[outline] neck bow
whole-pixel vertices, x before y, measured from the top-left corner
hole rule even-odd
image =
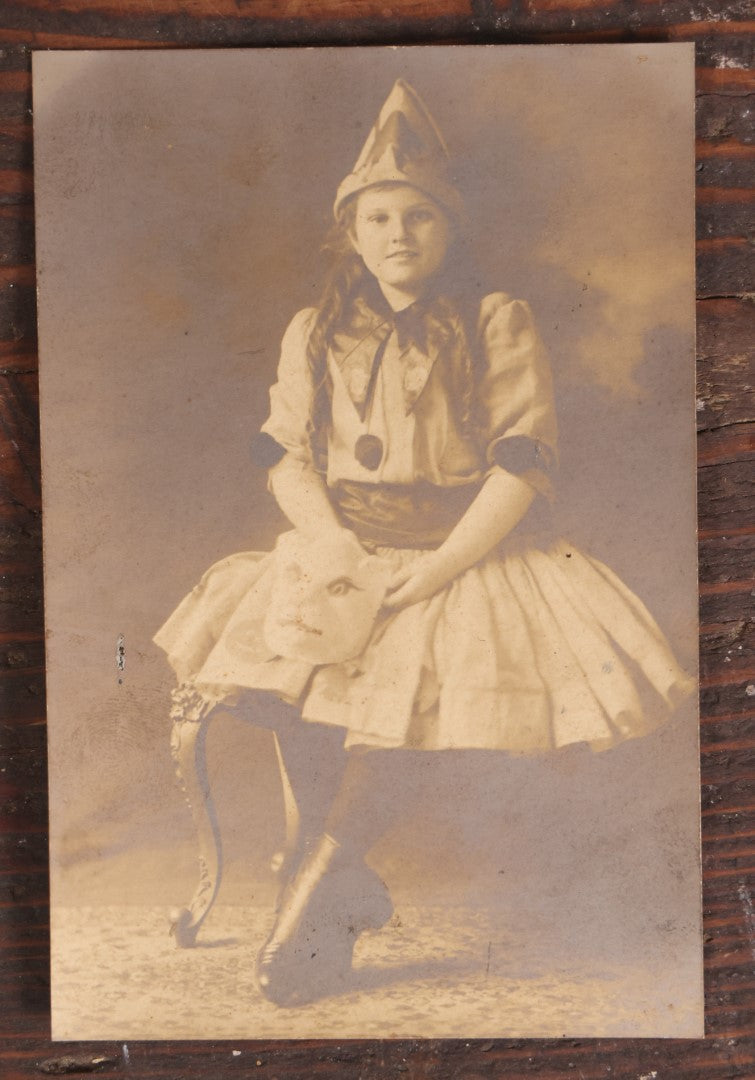
[[[403,394],[406,413],[410,413],[424,390],[435,362],[455,337],[455,321],[458,317],[452,304],[442,296],[428,301],[420,300],[399,312],[392,311],[382,297],[376,300],[359,297],[354,303],[352,316],[346,329],[334,334],[331,351],[350,397],[361,419],[366,418],[385,349],[391,334],[395,333],[403,371]]]

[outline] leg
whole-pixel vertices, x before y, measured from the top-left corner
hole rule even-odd
[[[203,698],[195,688],[185,684],[173,692],[171,748],[178,777],[191,810],[197,834],[199,850],[199,882],[188,906],[172,910],[171,915],[171,929],[178,947],[185,948],[194,946],[198,932],[216,898],[221,876],[222,856],[220,836],[206,772],[205,741],[208,725],[215,705]]]
[[[296,810],[295,816],[287,805],[287,849],[277,857],[281,885],[278,902],[304,856],[313,850],[324,831],[335,838],[342,850],[339,856],[338,900],[364,928],[380,928],[392,916],[393,908],[388,893],[379,877],[364,861],[364,857],[385,829],[388,810],[382,806],[384,772],[380,771],[380,762],[395,764],[407,755],[376,751],[361,754],[347,753],[343,747],[345,732],[342,728],[302,721],[298,710],[290,709],[288,714],[281,714],[276,733],[285,796],[287,787]],[[396,792],[391,794],[391,807],[399,813]]]
[[[376,750],[350,752],[343,780],[329,811],[325,826],[326,831],[335,838],[346,852],[366,854],[393,823],[403,815],[414,790],[413,769],[416,765],[416,755],[427,752],[401,750]]]
[[[376,751],[349,757],[341,784],[326,820],[324,834],[306,850],[282,895],[275,927],[257,959],[258,985],[267,998],[281,1005],[297,1005],[347,988],[353,949],[359,935],[366,929],[379,929],[392,915],[391,899],[382,881],[363,861],[363,856],[401,811],[403,804],[393,791],[386,791],[385,777],[401,751]]]
[[[275,928],[257,958],[256,973],[259,987],[264,996],[278,1005],[297,1006],[346,989],[356,933],[350,934],[333,894],[332,879],[338,864],[340,853],[339,845],[325,833],[304,857],[284,890],[278,908]]]
[[[345,730],[340,727],[304,721],[298,708],[267,692],[249,691],[242,696],[235,706],[235,712],[257,725],[273,731],[277,758],[282,782],[285,820],[285,839],[283,849],[274,854],[271,865],[284,884],[294,871],[305,848],[321,835],[328,812],[341,783],[346,761],[344,746]]]
[[[327,816],[343,778],[347,757],[343,746],[345,734],[343,728],[305,722],[294,707],[283,705],[276,713],[274,719],[275,740],[283,787],[286,822],[286,840],[284,850],[274,856],[273,867],[278,872],[282,889],[295,870],[303,855],[322,834]]]

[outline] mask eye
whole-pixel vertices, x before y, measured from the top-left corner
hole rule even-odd
[[[330,596],[341,597],[346,595],[352,591],[362,591],[349,577],[341,577],[328,583],[326,590]]]

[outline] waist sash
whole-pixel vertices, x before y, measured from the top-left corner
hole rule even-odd
[[[329,493],[345,527],[351,529],[360,540],[383,546],[402,548],[437,548],[446,539],[481,489],[481,482],[468,483],[457,487],[443,487],[422,482],[414,485],[361,483],[356,481],[339,480]]]

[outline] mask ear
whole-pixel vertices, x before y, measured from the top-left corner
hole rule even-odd
[[[346,547],[353,557],[357,558],[357,565],[361,565],[362,561],[367,558],[371,558],[361,545],[354,533],[349,530],[345,530],[338,536],[338,542]]]
[[[299,555],[304,545],[302,535],[296,530],[291,530],[280,534],[276,542],[274,550],[280,557],[288,557],[292,555]]]

